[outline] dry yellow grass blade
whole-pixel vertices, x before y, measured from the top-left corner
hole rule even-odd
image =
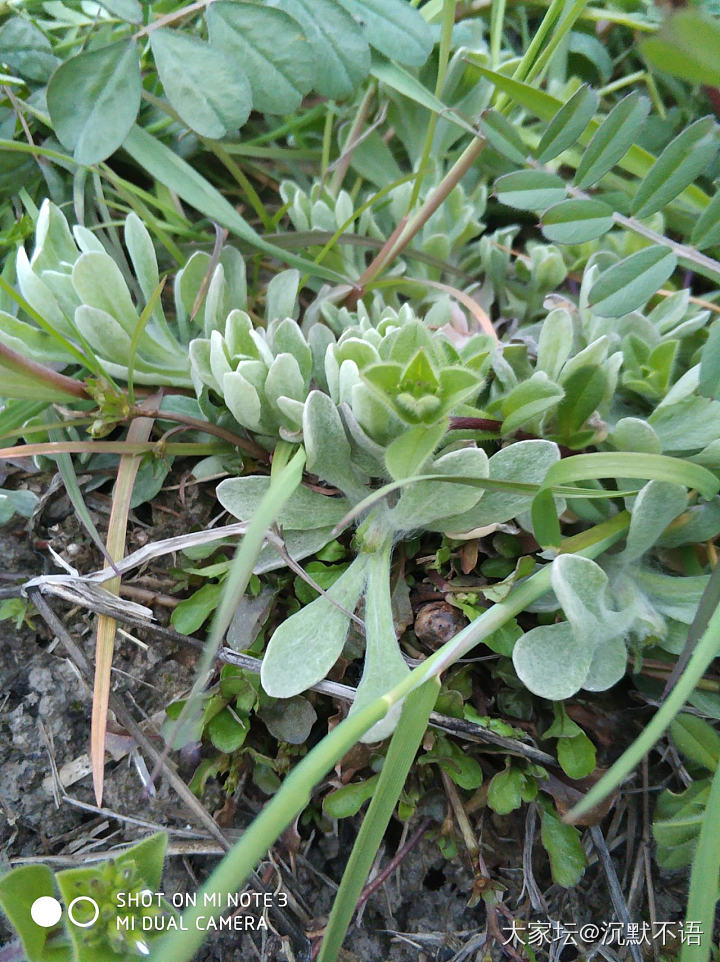
[[[91,731],[91,743],[90,756],[92,768],[94,791],[98,806],[102,805],[104,781],[104,763],[107,717],[111,680],[111,670],[117,622],[111,617],[99,615],[97,624],[95,670]],[[124,554],[128,515],[132,493],[140,459],[139,455],[122,455],[114,491],[106,545],[109,556],[115,561],[121,560]],[[130,424],[127,437],[128,442],[142,443],[147,442],[154,422],[152,418],[138,417]],[[106,583],[107,590],[115,594],[119,593],[120,579],[116,577]]]

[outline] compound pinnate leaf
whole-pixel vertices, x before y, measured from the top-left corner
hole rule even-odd
[[[718,143],[715,134],[715,124],[712,117],[708,116],[697,121],[682,131],[666,146],[641,183],[634,198],[632,209],[636,217],[646,217],[661,209],[685,189],[709,166],[718,150]]]
[[[663,245],[653,245],[627,257],[605,271],[591,289],[589,297],[594,313],[608,317],[617,317],[630,312],[644,304],[669,278],[675,269],[677,261],[674,253]]]
[[[543,171],[526,170],[513,172],[499,177],[495,183],[495,192],[501,203],[523,210],[542,210],[555,204],[564,199],[566,195],[565,182],[555,174]]]
[[[62,64],[54,73],[47,90],[48,109],[56,134],[64,146],[73,150],[76,161],[89,165],[102,161],[120,147],[132,128],[139,108],[141,95],[141,76],[137,45],[132,38],[92,51],[79,54]]]
[[[433,48],[433,36],[430,27],[421,15],[409,4],[401,0],[337,0],[340,4],[361,27],[369,43],[379,52],[393,61],[412,66],[422,66],[425,62]]]
[[[598,105],[598,93],[586,86],[581,86],[550,122],[538,145],[536,152],[538,162],[543,164],[557,156],[568,148],[574,146],[592,118]]]
[[[237,60],[223,50],[215,49],[198,38],[176,30],[160,29],[152,32],[150,38],[158,74],[171,105],[188,126],[202,136],[218,139],[236,130],[244,124],[250,113],[252,98],[249,82]]]
[[[226,52],[243,65],[252,89],[253,107],[259,111],[274,114],[289,114],[299,106],[304,95],[312,88],[315,78],[315,58],[298,22],[280,9],[262,6],[243,0],[218,0],[209,7],[206,15],[211,45]]]
[[[569,199],[554,205],[542,214],[542,231],[548,240],[563,244],[576,244],[599,238],[613,227],[613,209],[601,201],[590,199]]]
[[[635,92],[626,97],[617,104],[597,129],[578,166],[575,178],[576,185],[583,189],[597,182],[625,155],[632,145],[649,111],[650,105],[649,100]]]
[[[354,19],[333,0],[269,0],[268,5],[283,10],[299,22],[315,55],[316,67],[315,89],[324,96],[334,99],[346,99],[367,76],[371,65],[370,49],[366,40]]]

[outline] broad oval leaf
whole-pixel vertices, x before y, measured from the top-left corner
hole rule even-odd
[[[273,697],[290,698],[306,690],[326,676],[342,651],[349,627],[350,617],[346,612],[353,611],[363,591],[366,581],[367,555],[360,555],[328,590],[327,595],[323,595],[282,622],[271,637],[262,664],[261,679],[264,690]]]
[[[296,20],[281,10],[241,0],[218,0],[209,7],[206,15],[211,45],[226,52],[243,65],[252,89],[253,107],[259,111],[274,114],[289,114],[299,106],[304,95],[312,88],[315,78],[315,60],[312,49]]]
[[[34,23],[21,17],[12,17],[5,22],[0,30],[0,51],[2,51],[2,62],[25,78],[42,83],[46,83],[60,62],[53,53],[51,43]]]
[[[625,155],[632,145],[649,111],[650,104],[648,99],[634,92],[619,102],[599,126],[590,142],[576,171],[575,182],[578,187],[585,188],[597,182]]]
[[[687,508],[687,494],[682,486],[664,481],[654,480],[647,483],[641,490],[635,499],[632,509],[632,515],[625,548],[619,557],[625,562],[635,561],[653,546],[670,523]]]
[[[666,146],[641,183],[633,201],[632,210],[636,217],[646,217],[659,210],[672,200],[694,181],[710,164],[718,149],[714,120],[710,115],[697,121],[682,131]]]
[[[543,164],[557,156],[568,148],[574,146],[592,118],[597,108],[599,97],[593,89],[585,85],[577,90],[567,103],[563,105],[550,122],[537,147],[536,154],[538,162]]]
[[[362,29],[370,45],[389,59],[410,66],[423,66],[433,48],[433,36],[430,26],[418,12],[404,0],[337,0]]]
[[[571,697],[582,687],[592,662],[595,646],[591,639],[578,640],[570,624],[565,622],[558,624],[537,626],[518,639],[513,650],[512,659],[517,675],[529,690],[538,696],[556,701]]]
[[[217,139],[235,131],[247,121],[252,104],[250,85],[237,60],[223,50],[215,49],[195,36],[177,30],[157,29],[150,34],[151,45],[159,76],[170,104],[188,126],[202,136]]]
[[[120,19],[133,23],[142,23],[143,10],[141,4],[136,0],[100,0],[101,5],[109,12]]]
[[[555,204],[564,199],[566,195],[565,183],[558,175],[543,171],[525,170],[506,174],[496,179],[494,187],[496,195],[501,203],[523,210],[542,210]]]
[[[348,98],[368,74],[371,64],[370,50],[367,41],[352,17],[333,0],[268,0],[268,5],[283,10],[299,22],[315,56],[316,72],[314,87],[321,95],[334,99]]]
[[[135,40],[129,39],[96,50],[80,54],[63,63],[53,75],[47,90],[47,106],[56,134],[65,147],[73,150],[75,159],[82,164],[90,165],[102,161],[120,147],[132,128],[139,108],[141,95],[141,78],[138,52]]]
[[[599,238],[611,229],[614,222],[612,208],[601,201],[592,199],[567,199],[553,206],[542,214],[542,233],[551,241],[563,244],[576,244]]]
[[[701,250],[720,244],[720,191],[718,191],[704,211],[696,223],[691,236],[691,244]]]
[[[677,261],[675,254],[665,246],[653,245],[627,257],[614,265],[602,274],[590,290],[589,300],[594,313],[608,317],[617,317],[630,312],[643,305],[669,278],[675,269]]]

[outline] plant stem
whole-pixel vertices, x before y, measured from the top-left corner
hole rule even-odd
[[[297,764],[280,788],[198,892],[197,906],[189,907],[183,915],[184,930],[172,931],[155,944],[150,962],[163,962],[170,957],[175,962],[189,962],[205,936],[197,926],[198,916],[220,913],[203,905],[205,894],[216,893],[221,904],[225,895],[239,889],[257,862],[291,822],[309,803],[313,788],[354,744],[395,705],[411,692],[439,674],[550,589],[551,564],[513,589],[504,601],[487,610],[411,673],[405,680],[381,697],[342,722]],[[567,539],[562,546],[565,552],[576,551],[586,557],[595,558],[621,538],[629,525],[629,513],[622,512],[613,518],[574,538]]]

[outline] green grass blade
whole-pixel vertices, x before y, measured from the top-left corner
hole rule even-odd
[[[398,726],[391,740],[376,789],[351,853],[337,894],[335,898],[317,962],[334,962],[339,952],[358,900],[387,827],[424,734],[440,688],[439,679],[433,678],[409,695],[404,705]]]
[[[691,922],[700,922],[699,927],[702,933],[698,938],[699,944],[694,945],[685,940],[681,950],[681,962],[707,962],[711,955],[715,917],[715,910],[718,899],[718,880],[720,869],[720,831],[718,831],[718,819],[720,811],[720,765],[715,771],[704,815],[692,868],[686,919],[686,926]]]
[[[209,673],[213,666],[224,636],[252,575],[258,556],[263,546],[266,533],[301,482],[305,458],[304,448],[298,448],[291,458],[287,459],[287,449],[291,447],[285,442],[279,442],[276,448],[270,487],[255,511],[231,565],[219,604],[214,616],[209,636],[196,670],[196,679],[168,740],[171,745],[175,744],[183,725],[193,717]]]
[[[348,283],[347,279],[333,271],[293,254],[288,253],[263,239],[246,221],[212,184],[174,152],[140,127],[134,126],[122,146],[132,158],[153,177],[173,191],[198,211],[229,230],[258,250],[312,275],[317,276],[336,284]]]

